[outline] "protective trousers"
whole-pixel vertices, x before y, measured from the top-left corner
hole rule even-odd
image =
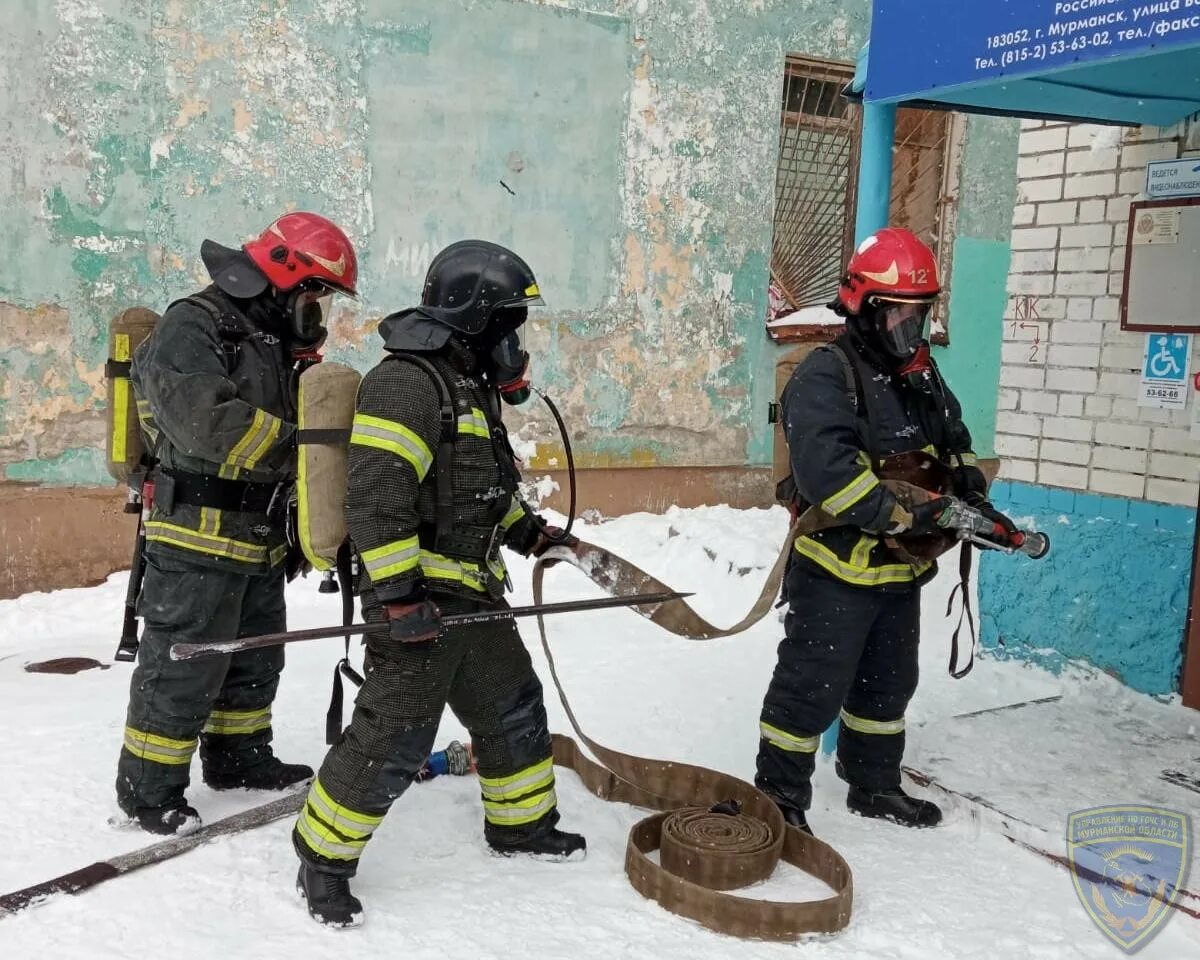
[[[436,640],[408,644],[391,640],[385,629],[366,635],[365,682],[358,696],[353,718],[340,743],[330,748],[292,833],[299,857],[321,871],[353,877],[363,849],[395,800],[406,790],[431,752],[443,711],[447,704],[470,733],[481,789],[487,830],[523,830],[557,815],[550,739],[541,685],[513,620],[447,628]],[[494,606],[481,601],[444,595],[434,597],[443,614],[474,611]],[[369,621],[383,621],[383,611],[370,592],[364,594],[364,617]]]
[[[219,642],[286,629],[283,568],[261,575],[246,575],[200,566],[162,555],[149,557],[137,609],[145,623],[133,676],[116,786],[118,801],[127,814],[136,809],[174,805],[180,801],[189,782],[190,759],[199,744],[205,777],[240,774],[271,757],[271,707],[285,660],[282,646],[181,662],[171,661],[168,650],[172,642]]]
[[[790,604],[776,667],[761,712],[756,784],[784,805],[805,811],[811,804],[811,779],[822,734],[840,713],[838,752],[842,775],[853,785],[875,792],[899,786],[905,739],[905,711],[918,683],[919,588],[889,591],[852,586],[814,572],[807,564],[793,563],[786,582]]]

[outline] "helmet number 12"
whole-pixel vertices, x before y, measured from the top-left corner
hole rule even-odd
[[[916,285],[924,285],[928,283],[928,270],[924,268],[909,271],[910,275],[910,282]]]

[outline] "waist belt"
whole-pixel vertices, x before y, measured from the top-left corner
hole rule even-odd
[[[423,523],[418,526],[418,537],[422,547],[440,554],[479,563],[493,558],[498,552],[499,542],[498,525],[481,526],[465,524],[457,524],[439,534],[436,524]]]
[[[267,513],[280,487],[279,483],[259,483],[227,479],[195,473],[163,469],[162,473],[174,484],[173,500],[176,505],[183,504],[191,506],[213,508],[228,511],[252,513]]]

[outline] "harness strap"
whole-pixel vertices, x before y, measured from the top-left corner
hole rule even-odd
[[[390,355],[396,360],[409,362],[420,368],[432,379],[439,394],[440,408],[441,435],[434,459],[434,466],[437,495],[436,520],[438,541],[451,534],[454,522],[453,495],[453,475],[454,445],[457,434],[457,422],[452,396],[443,376],[429,360],[416,354],[400,352],[394,352]]]
[[[857,413],[865,419],[867,427],[867,453],[871,460],[872,469],[877,470],[882,462],[876,418],[871,407],[870,396],[864,388],[864,380],[857,351],[848,349],[838,339],[827,346],[840,358],[847,376],[848,383],[852,388],[852,399]]]
[[[956,596],[961,596],[960,618],[951,638],[951,652],[948,670],[951,677],[961,679],[970,673],[973,668],[977,641],[975,621],[971,605],[969,584],[972,562],[971,545],[965,542],[961,545],[959,568],[960,580],[952,592],[948,600],[946,616],[951,617],[953,604]],[[959,668],[959,637],[965,617],[969,626],[971,637],[970,657],[965,667]]]
[[[301,445],[341,445],[348,444],[352,433],[351,429],[331,428],[307,428],[296,431],[296,442]]]
[[[227,372],[232,372],[236,364],[239,345],[249,334],[246,324],[241,318],[229,313],[202,295],[197,294],[175,302],[189,303],[206,311],[214,321],[221,344]]]
[[[335,666],[330,702],[326,719],[326,744],[332,746],[340,743],[343,737],[343,720],[344,692],[342,680],[343,675],[356,687],[361,687],[365,679],[350,665],[350,637],[346,636],[343,657]],[[354,619],[354,595],[352,550],[348,539],[339,549],[335,561],[342,602],[343,626],[350,626]]]

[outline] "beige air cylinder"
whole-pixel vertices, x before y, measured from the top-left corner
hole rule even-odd
[[[138,467],[146,450],[130,379],[130,364],[134,352],[152,333],[159,319],[158,314],[146,308],[135,307],[126,310],[111,320],[109,326],[108,361],[106,368],[108,411],[106,453],[106,465],[109,473],[116,481],[125,482]]]
[[[343,364],[324,361],[307,368],[299,378],[297,518],[299,540],[305,556],[315,569],[322,572],[334,567],[338,550],[347,536],[344,514],[349,440],[353,425],[357,395],[361,378],[357,371]]]

